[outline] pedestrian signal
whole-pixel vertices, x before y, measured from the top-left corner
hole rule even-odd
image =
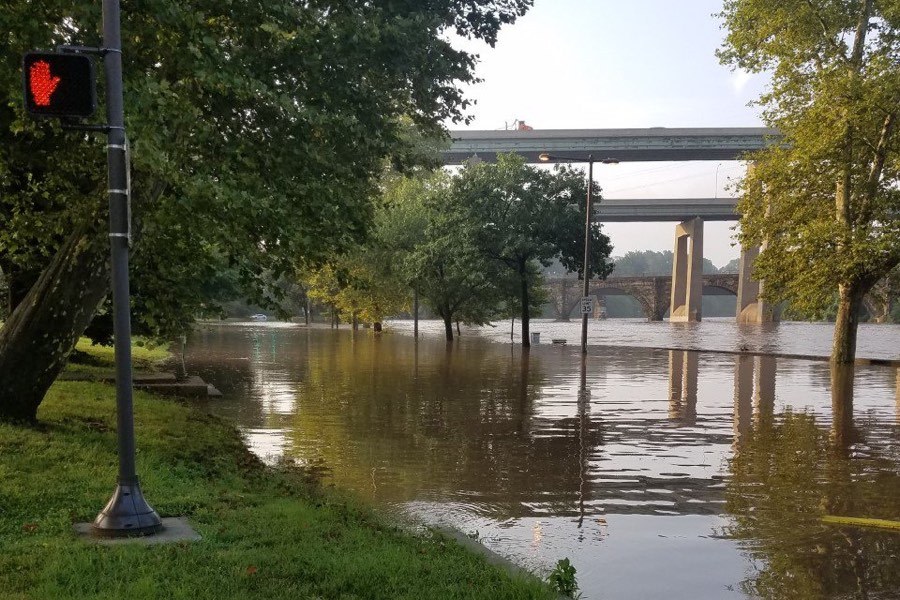
[[[33,52],[25,55],[23,62],[23,74],[26,110],[33,115],[82,118],[91,116],[96,110],[96,96],[93,60],[86,55],[55,53],[41,53]]]

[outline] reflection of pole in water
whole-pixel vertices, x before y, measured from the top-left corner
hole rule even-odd
[[[735,449],[750,430],[752,415],[753,375],[754,367],[754,357],[747,355],[738,355],[735,360],[735,366],[734,415],[733,428]]]
[[[669,350],[669,418],[680,420],[687,425],[693,424],[696,420],[696,413],[698,382],[698,370],[699,356],[697,352],[678,350]]]
[[[519,348],[520,372],[519,399],[519,405],[520,425],[519,430],[522,436],[527,436],[530,429],[531,419],[533,407],[529,405],[528,388],[530,372],[530,361],[531,357],[528,347]]]
[[[260,361],[261,357],[261,344],[259,334],[255,332],[252,334],[253,346],[253,356],[256,361]]]
[[[845,454],[849,452],[849,446],[854,442],[853,419],[853,404],[855,368],[853,364],[843,365],[831,364],[831,385],[833,418],[832,423],[832,436],[836,449]]]
[[[896,406],[896,410],[898,422],[900,422],[900,368],[896,368],[896,383],[895,390],[896,398],[895,402]]]
[[[587,460],[587,454],[585,448],[586,438],[590,425],[590,391],[586,383],[586,365],[587,355],[582,355],[578,396],[577,400],[578,422],[578,462],[579,484],[578,494],[579,516],[577,523],[578,528],[581,529],[585,513],[585,497],[588,465]],[[583,541],[583,532],[579,532],[579,540]]]

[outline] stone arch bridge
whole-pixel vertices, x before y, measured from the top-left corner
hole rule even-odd
[[[639,303],[646,318],[652,321],[662,321],[671,305],[672,283],[671,276],[637,276],[633,277],[612,277],[605,280],[591,281],[589,293],[597,298],[608,296],[631,296]],[[582,281],[572,277],[546,279],[545,286],[549,291],[556,319],[567,320],[580,302],[582,290]],[[878,323],[887,322],[893,309],[895,298],[899,295],[897,290],[891,288],[887,280],[882,280],[863,299],[863,304],[872,321]],[[702,294],[714,296],[719,295],[739,296],[739,274],[703,274],[702,279]],[[600,315],[595,306],[595,316]],[[774,318],[778,320],[778,310]]]
[[[591,281],[589,294],[596,297],[625,295],[633,297],[640,305],[645,316],[652,321],[661,321],[670,307],[672,291],[672,276],[637,276],[635,277],[611,277],[604,280]],[[580,302],[583,282],[575,278],[547,278],[545,285],[549,290],[556,318],[566,320]],[[738,295],[739,278],[738,274],[709,274],[702,277],[704,295]]]

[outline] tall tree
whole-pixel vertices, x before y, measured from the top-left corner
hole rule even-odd
[[[547,268],[553,259],[558,259],[569,272],[576,271],[583,274],[586,179],[582,173],[570,167],[557,167],[552,172],[527,165],[521,157],[511,155],[499,155],[497,163],[469,163],[453,180],[451,207],[474,233],[474,241],[484,256],[510,271],[512,287],[509,294],[521,313],[522,345],[530,345],[529,328],[531,311],[539,299],[535,296],[540,274],[539,264]],[[604,278],[612,271],[609,240],[595,219],[591,231],[591,274]],[[600,187],[594,184],[598,203]]]
[[[502,298],[497,283],[499,276],[496,266],[485,258],[476,246],[471,221],[460,220],[452,205],[453,197],[450,178],[444,171],[432,174],[404,178],[389,183],[386,195],[386,210],[376,215],[378,243],[390,253],[400,278],[417,291],[427,304],[444,321],[446,341],[453,341],[453,322],[482,325],[497,315]]]
[[[854,361],[859,311],[864,295],[900,262],[900,141],[896,123],[900,104],[900,1],[884,0],[726,0],[722,14],[728,34],[719,56],[724,63],[753,72],[772,72],[772,88],[759,99],[766,123],[781,130],[782,142],[746,157],[756,163],[740,185],[741,241],[746,245],[767,244],[756,266],[756,276],[765,280],[768,295],[790,301],[795,309],[814,314],[826,308],[836,288],[839,298],[831,361],[842,364]]]
[[[455,0],[379,2],[328,0],[298,3],[286,0],[234,4],[210,0],[134,0],[123,13],[126,115],[132,148],[135,232],[139,237],[135,265],[164,266],[171,290],[179,291],[194,269],[179,269],[177,265],[221,255],[250,285],[291,271],[297,258],[321,260],[352,245],[368,223],[377,177],[387,156],[400,163],[410,158],[403,119],[408,116],[421,131],[436,132],[446,119],[462,120],[466,106],[459,84],[473,81],[474,55],[453,48],[444,35],[449,30],[494,44],[499,28],[525,12],[532,0]],[[102,203],[105,181],[102,141],[92,136],[63,131],[51,123],[29,121],[21,108],[21,53],[64,44],[96,45],[100,37],[99,4],[88,0],[8,0],[0,14],[0,150],[0,265],[15,290],[28,289],[0,332],[0,418],[34,420],[39,402],[109,288]],[[165,252],[161,261],[140,258],[143,247]],[[144,305],[175,308],[177,301]]]

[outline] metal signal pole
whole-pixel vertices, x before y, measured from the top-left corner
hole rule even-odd
[[[114,537],[152,534],[162,529],[160,517],[143,497],[135,468],[135,443],[133,414],[130,300],[128,267],[130,235],[130,196],[127,160],[127,139],[124,126],[123,87],[119,0],[103,0],[103,56],[106,80],[108,179],[112,285],[113,297],[119,463],[118,484],[112,497],[93,522],[92,529],[96,535]]]
[[[588,173],[586,204],[583,273],[583,298],[589,297],[591,273],[590,260],[591,229],[593,178],[593,171],[594,159],[591,153],[587,160],[589,166]],[[581,350],[583,355],[587,355],[588,319],[589,315],[583,311],[582,318],[581,341]]]

